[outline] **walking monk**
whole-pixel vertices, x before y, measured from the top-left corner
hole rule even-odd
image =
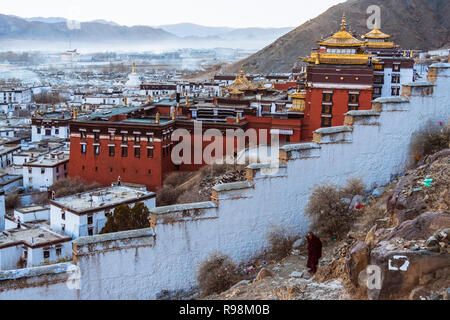
[[[310,270],[309,271],[314,274],[316,273],[317,269],[318,262],[322,255],[322,243],[320,239],[311,232],[309,232],[307,236],[308,248],[308,253],[307,266]]]

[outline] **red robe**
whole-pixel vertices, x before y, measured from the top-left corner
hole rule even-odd
[[[308,252],[307,267],[311,269],[311,271],[315,273],[317,269],[317,266],[322,254],[322,243],[320,239],[316,236],[314,235],[313,234],[311,239],[307,238],[308,244]]]

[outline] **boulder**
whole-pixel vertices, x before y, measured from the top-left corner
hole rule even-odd
[[[303,274],[304,273],[297,271],[295,271],[291,273],[290,276],[292,278],[302,278]]]
[[[450,215],[432,212],[428,212],[423,214],[412,220],[408,220],[403,222],[400,226],[396,228],[387,236],[386,241],[395,238],[401,238],[406,240],[410,240],[427,239],[431,236],[437,231],[442,229],[442,227],[450,225]]]
[[[371,251],[370,256],[370,265],[375,265],[379,267],[379,273],[380,286],[376,287],[368,288],[368,295],[370,299],[380,299],[384,300],[399,299],[403,299],[410,296],[412,290],[420,285],[421,279],[427,275],[435,273],[437,275],[440,271],[445,270],[445,275],[450,267],[450,260],[447,255],[437,253],[426,250],[413,251],[405,250],[388,251],[384,246],[379,246]]]
[[[384,187],[379,187],[377,188],[372,191],[372,195],[374,198],[378,198],[382,197],[383,193],[384,195],[385,189]]]
[[[361,272],[367,267],[369,260],[370,248],[368,244],[362,241],[358,241],[351,247],[347,254],[345,262],[345,270],[349,277],[349,278],[354,285],[358,287],[358,278]]]
[[[269,277],[273,277],[273,273],[269,270],[265,268],[262,268],[257,275],[255,279],[255,281],[259,281]]]

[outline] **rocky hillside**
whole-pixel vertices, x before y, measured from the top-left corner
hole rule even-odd
[[[394,299],[433,300],[450,299],[450,191],[448,181],[450,181],[450,149],[445,149],[421,160],[417,168],[407,171],[405,175],[395,179],[388,185],[376,188],[364,201],[362,209],[351,212],[357,217],[350,232],[339,241],[323,239],[324,250],[317,274],[311,277],[305,267],[307,253],[304,240],[300,239],[293,244],[291,254],[280,261],[255,261],[245,270],[250,271],[250,277],[238,283],[225,292],[207,297],[206,299],[228,300],[269,299],[275,300],[366,299]],[[379,268],[383,275],[379,287],[367,288],[367,266]]]
[[[368,32],[366,20],[370,16],[365,12],[370,5],[377,5],[381,7],[382,30],[392,36],[396,43],[405,48],[418,49],[438,49],[450,44],[450,20],[446,17],[450,16],[450,1],[446,0],[350,0],[332,7],[322,14],[298,27],[280,38],[273,43],[246,59],[226,68],[225,72],[237,72],[242,63],[247,72],[259,73],[282,72],[289,72],[299,56],[307,56],[310,52],[311,48],[316,47],[316,41],[338,31],[342,15],[345,11],[352,33],[359,36]]]

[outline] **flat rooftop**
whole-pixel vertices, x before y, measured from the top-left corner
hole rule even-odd
[[[152,192],[139,190],[135,188],[122,186],[112,186],[86,192],[51,200],[51,204],[55,205],[61,208],[64,208],[70,211],[81,214],[86,212],[115,207],[119,205],[138,202],[156,197],[156,194]]]
[[[22,176],[20,175],[2,174],[4,175],[0,175],[0,186],[4,186],[8,184],[17,180],[23,179],[22,178]]]
[[[26,214],[35,212],[45,210],[49,210],[49,206],[45,206],[38,205],[34,206],[29,206],[15,209],[15,211],[22,212],[20,213]]]
[[[67,154],[62,154],[58,157],[52,158],[47,157],[40,159],[31,160],[27,162],[24,163],[23,166],[45,167],[52,167],[69,160],[69,155]]]
[[[5,247],[14,246],[22,244],[30,247],[43,246],[52,244],[55,242],[60,242],[71,241],[72,238],[62,234],[52,231],[43,225],[42,227],[37,227],[30,229],[14,229],[6,231],[0,233],[0,249]]]

